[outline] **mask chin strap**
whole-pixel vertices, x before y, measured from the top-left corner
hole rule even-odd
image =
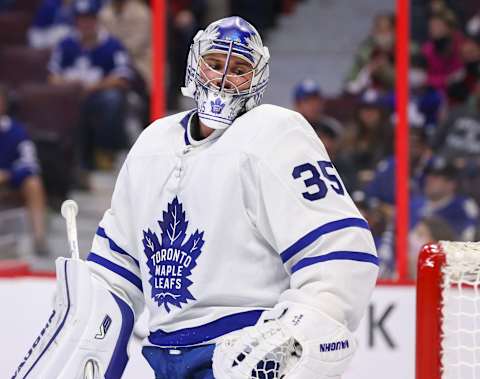
[[[224,71],[222,77],[222,81],[221,83],[219,95],[220,95],[223,93],[226,80],[228,71],[228,68],[231,60],[233,47],[233,41],[230,41],[229,48],[227,55],[227,59],[225,64]]]

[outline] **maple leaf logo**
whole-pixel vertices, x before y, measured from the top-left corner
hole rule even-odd
[[[161,242],[156,233],[149,229],[143,232],[143,239],[144,251],[147,257],[147,265],[151,276],[149,282],[152,288],[151,297],[160,307],[163,305],[169,314],[172,305],[179,308],[190,300],[196,300],[188,289],[193,282],[188,278],[192,273],[192,269],[197,266],[197,261],[204,243],[203,237],[204,233],[197,230],[187,239],[187,233],[188,222],[181,203],[176,196],[172,202],[168,204],[167,211],[163,211],[163,220],[158,221],[161,231]]]
[[[225,104],[219,99],[221,98],[217,98],[215,101],[211,101],[211,109],[212,113],[216,114],[220,114],[225,106]]]

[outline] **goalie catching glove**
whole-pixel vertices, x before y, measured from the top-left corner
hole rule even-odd
[[[289,302],[281,302],[272,311],[266,312],[256,325],[238,331],[226,336],[216,347],[213,358],[213,371],[216,379],[250,379],[254,378],[271,379],[339,379],[346,368],[356,349],[356,342],[350,331],[343,325],[319,310],[301,304]]]
[[[130,306],[117,296],[108,290],[97,280],[91,274],[86,263],[77,259],[58,258],[56,262],[57,285],[54,309],[47,323],[38,336],[15,372],[10,379],[117,379],[121,377],[128,360],[127,348],[134,324],[134,315]]]

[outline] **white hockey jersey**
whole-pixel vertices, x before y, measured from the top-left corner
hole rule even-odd
[[[263,310],[272,308],[280,299],[313,305],[354,330],[365,309],[377,277],[378,261],[372,237],[367,224],[354,205],[320,141],[309,124],[298,113],[272,105],[262,105],[241,116],[226,131],[216,131],[204,140],[194,141],[189,124],[195,112],[185,112],[155,121],[145,130],[131,150],[120,172],[109,209],[100,223],[88,259],[91,269],[117,293],[132,304],[137,316],[145,304],[149,311],[150,344],[160,346],[186,346],[209,343],[229,332],[255,324]]]

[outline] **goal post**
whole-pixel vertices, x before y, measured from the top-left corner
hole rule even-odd
[[[440,379],[440,373],[441,361],[440,354],[440,348],[432,348],[435,346],[439,347],[441,340],[441,319],[442,279],[442,269],[445,263],[445,255],[438,244],[430,244],[423,247],[420,253],[418,263],[417,286],[416,309],[417,314],[416,321],[416,379]]]
[[[425,245],[420,253],[418,263],[416,313],[416,379],[469,379],[480,378],[480,242],[452,242],[442,241],[436,244]]]

